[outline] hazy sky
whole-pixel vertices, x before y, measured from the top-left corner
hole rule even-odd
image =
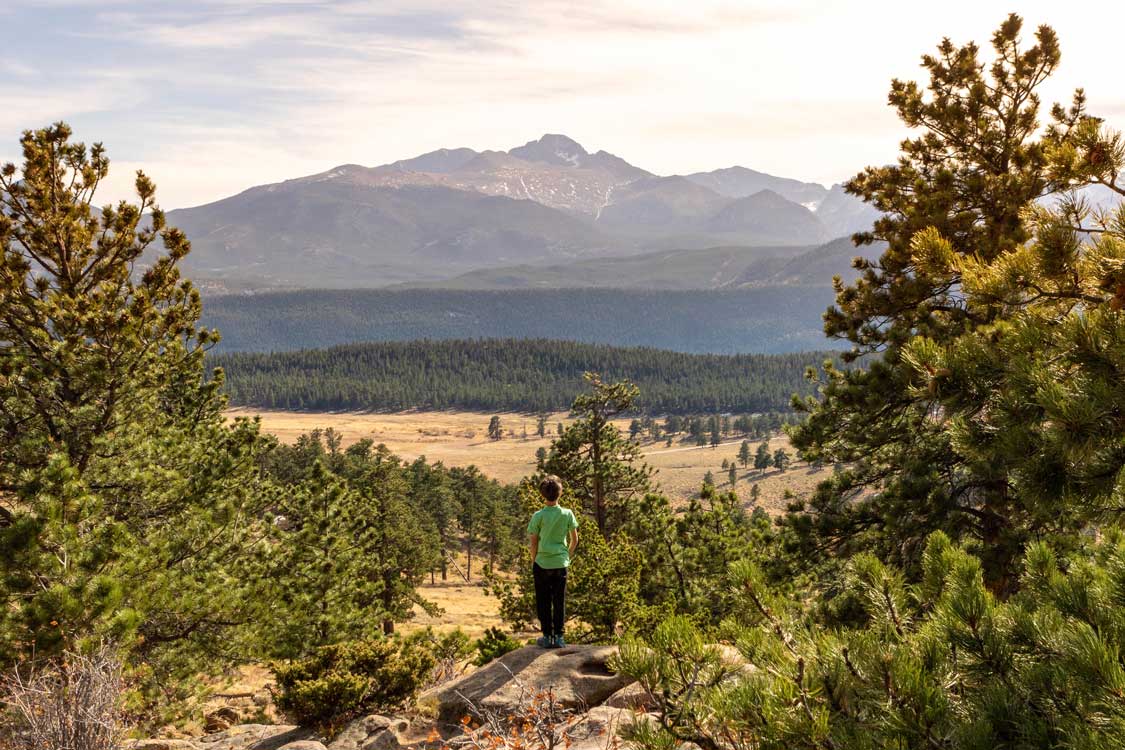
[[[680,173],[740,164],[777,174],[831,184],[867,164],[892,161],[903,133],[884,100],[891,77],[919,77],[918,59],[945,35],[957,42],[975,40],[987,49],[991,32],[1013,8],[1025,16],[1027,39],[1040,22],[1053,25],[1061,37],[1064,64],[1045,94],[1067,100],[1074,85],[1087,88],[1092,111],[1125,128],[1125,88],[1116,59],[1125,18],[1123,3],[995,2],[991,0],[782,2],[481,0],[255,0],[148,0],[0,0],[0,160],[16,158],[20,131],[65,118],[82,141],[104,141],[115,168],[104,198],[121,198],[138,167],[157,181],[161,205],[170,208],[209,202],[254,185],[320,171],[341,163],[379,164],[442,147],[509,149],[547,132],[566,133],[591,150],[605,149],[657,173]]]

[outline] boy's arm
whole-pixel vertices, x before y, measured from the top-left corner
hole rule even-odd
[[[573,556],[578,543],[578,531],[576,528],[572,528],[569,533],[568,538],[568,554]]]
[[[537,558],[538,550],[539,539],[538,534],[533,533],[529,535],[530,544],[529,544],[531,557],[533,561]]]

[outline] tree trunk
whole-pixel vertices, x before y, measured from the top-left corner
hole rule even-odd
[[[468,534],[466,542],[467,555],[466,574],[466,581],[471,581],[472,567],[472,539],[471,534]]]
[[[393,582],[389,581],[385,575],[383,580],[384,588],[381,595],[384,607],[384,612],[390,613],[392,609],[394,594]],[[388,636],[394,634],[394,621],[388,618],[383,620],[382,625],[383,633]]]
[[[595,516],[599,531],[604,538],[606,534],[606,524],[607,524],[603,481],[601,471],[601,460],[600,427],[596,427],[592,435],[591,455],[592,469],[594,474],[593,481],[595,512]]]

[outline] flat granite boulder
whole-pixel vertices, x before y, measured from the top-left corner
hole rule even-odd
[[[626,708],[616,708],[605,704],[592,709],[573,728],[570,734],[571,741],[568,746],[568,750],[613,750],[625,747],[625,743],[619,738],[622,732],[635,723],[644,723],[655,721],[654,716]]]
[[[384,748],[388,750],[408,744],[401,739],[408,729],[410,724],[406,719],[394,718],[373,714],[350,722],[327,746],[327,750],[371,750],[375,748]]]
[[[199,750],[199,745],[192,741],[179,739],[142,739],[127,741],[122,746],[123,750]]]
[[[603,704],[608,707],[626,709],[649,711],[656,707],[657,701],[641,683],[635,682],[624,687],[609,697]]]
[[[601,704],[610,696],[631,682],[630,678],[613,673],[606,663],[617,649],[611,646],[571,646],[560,649],[546,649],[530,646],[510,652],[472,673],[440,686],[422,695],[419,701],[421,706],[433,709],[439,722],[454,724],[462,717],[471,713],[471,706],[509,715],[536,692],[552,689],[556,700],[563,706],[584,711]]]
[[[201,750],[277,750],[291,743],[311,739],[313,731],[290,725],[270,725],[248,724],[234,726],[225,731],[205,736],[194,741]]]

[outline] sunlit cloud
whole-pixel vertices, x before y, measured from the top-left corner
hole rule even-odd
[[[867,164],[892,160],[904,131],[884,103],[890,78],[919,76],[918,59],[946,34],[959,43],[973,38],[987,48],[988,35],[1010,8],[993,0],[949,0],[939,12],[890,1],[724,2],[717,0],[526,1],[504,0],[200,0],[139,3],[133,0],[7,0],[0,9],[7,34],[0,65],[0,158],[14,158],[20,130],[66,118],[82,139],[104,141],[116,165],[106,193],[127,192],[135,169],[141,166],[158,181],[166,208],[208,202],[249,187],[350,163],[380,164],[440,147],[510,148],[546,132],[565,132],[592,149],[606,149],[657,173],[682,173],[738,164],[826,184],[845,178]],[[1065,64],[1044,99],[1067,99],[1074,85],[1086,86],[1094,110],[1125,125],[1125,95],[1103,51],[1114,46],[1125,12],[1105,8],[1094,25],[1043,0],[1020,3],[1029,24],[1053,23],[1062,39]]]

